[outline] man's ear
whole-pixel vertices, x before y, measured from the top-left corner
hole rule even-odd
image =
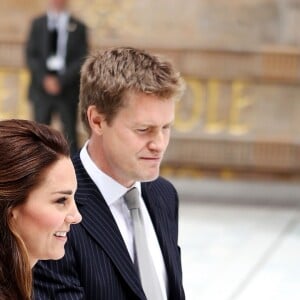
[[[88,107],[87,112],[87,116],[90,128],[91,128],[91,132],[95,133],[98,135],[102,135],[103,126],[106,125],[105,116],[98,111],[95,105],[92,105]]]

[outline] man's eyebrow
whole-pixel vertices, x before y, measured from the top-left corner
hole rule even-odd
[[[158,125],[151,123],[144,123],[140,122],[142,123],[136,123],[133,125],[138,126],[153,127],[158,127]],[[165,126],[170,125],[170,126],[174,125],[175,122],[173,121],[175,120],[168,122],[162,125],[163,126]]]

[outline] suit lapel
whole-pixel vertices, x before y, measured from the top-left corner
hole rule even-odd
[[[42,18],[41,25],[41,29],[39,31],[41,35],[42,42],[41,44],[42,50],[42,54],[44,58],[45,61],[48,55],[48,49],[49,47],[48,42],[49,44],[48,35],[47,21],[47,17],[46,15]]]
[[[103,197],[96,186],[86,172],[80,160],[79,156],[76,156],[73,161],[77,175],[78,183],[78,189],[76,195],[76,199],[79,209],[83,216],[81,224],[107,254],[124,279],[135,293],[140,297],[144,298],[140,282],[137,275],[126,247],[116,223]]]
[[[74,36],[74,32],[75,32],[77,28],[77,24],[76,24],[74,19],[71,17],[70,17],[68,22],[67,29],[68,35],[66,49],[67,47],[66,52],[66,56],[69,53],[70,49],[70,45],[72,45],[72,40]],[[67,57],[66,58],[67,60]]]
[[[68,55],[69,52],[70,54],[71,47],[76,47],[76,38],[77,36],[76,32],[78,29],[79,24],[78,23],[73,17],[70,17],[68,22],[67,29],[68,34],[67,43],[66,47],[67,47],[66,51],[66,55]],[[66,58],[67,59],[69,57],[66,57]]]

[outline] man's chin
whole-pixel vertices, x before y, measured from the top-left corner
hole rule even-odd
[[[157,174],[150,174],[152,175],[145,176],[141,179],[138,181],[144,182],[148,182],[156,180],[159,176],[159,172],[155,173]]]

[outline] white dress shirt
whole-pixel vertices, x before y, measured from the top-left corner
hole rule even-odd
[[[66,12],[56,13],[49,11],[47,14],[47,26],[49,30],[56,28],[58,33],[57,48],[56,55],[52,56],[47,59],[47,66],[49,70],[53,70],[61,72],[65,69],[65,63],[66,53],[68,34],[69,14]]]
[[[134,261],[133,230],[130,213],[124,200],[123,196],[128,190],[128,189],[100,170],[93,161],[87,151],[88,143],[87,141],[80,153],[80,158],[85,169],[90,177],[96,185],[101,193],[110,209],[113,216],[117,224],[132,260]],[[137,181],[134,185],[138,190],[140,194],[141,206],[141,211],[144,221],[148,245],[152,245],[149,248],[165,300],[167,300],[167,295],[168,285],[166,269],[162,254],[154,228],[149,214],[141,194],[141,183]]]

